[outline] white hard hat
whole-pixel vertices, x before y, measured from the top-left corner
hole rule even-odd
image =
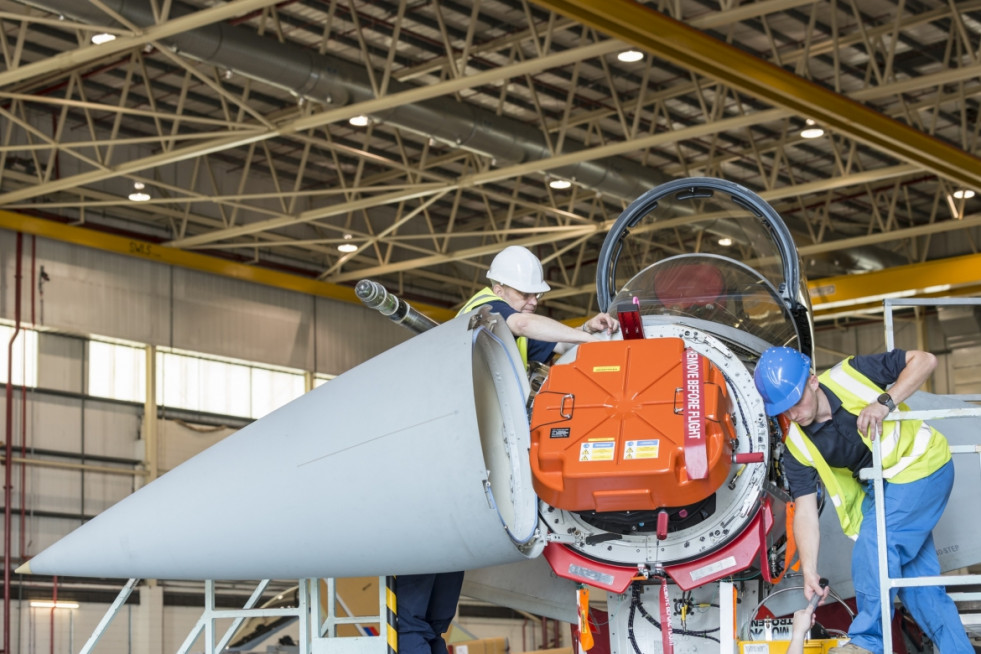
[[[508,246],[494,257],[487,275],[487,279],[507,286],[524,293],[542,293],[550,290],[550,286],[543,280],[543,269],[540,261],[530,250],[521,246]]]

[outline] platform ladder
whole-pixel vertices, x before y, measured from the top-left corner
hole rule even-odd
[[[884,508],[884,494],[881,455],[881,439],[874,439],[873,444],[873,467],[862,472],[862,479],[872,479],[874,487],[874,504],[877,536],[880,603],[882,614],[883,652],[893,652],[891,623],[892,603],[890,599],[890,592],[892,588],[931,586],[960,586],[981,584],[981,575],[965,575],[935,576],[895,579],[888,577],[888,570]],[[965,298],[899,299],[888,298],[884,300],[885,311],[886,351],[894,349],[893,307],[965,305],[981,305],[981,299]],[[955,417],[981,417],[981,407],[969,409],[929,410],[921,411],[897,411],[890,414],[896,420],[933,420]],[[952,455],[973,454],[978,455],[979,471],[981,475],[981,442],[970,445],[950,446]],[[981,593],[965,593],[949,593],[953,600],[970,601],[981,600]],[[958,395],[959,399],[970,401],[981,401],[981,396]]]
[[[378,612],[373,615],[354,615],[337,592],[336,578],[315,578],[299,580],[297,591],[297,606],[278,608],[257,607],[271,580],[262,580],[241,609],[220,609],[216,607],[215,580],[205,580],[205,605],[201,616],[188,634],[177,653],[186,654],[203,633],[205,654],[219,654],[225,650],[240,627],[247,619],[257,617],[277,617],[296,618],[299,622],[297,650],[299,654],[395,654],[397,646],[394,588],[394,577],[380,576],[378,580]],[[139,583],[139,579],[130,579],[119,593],[82,649],[79,654],[90,654],[112,621]],[[218,620],[233,620],[218,639]],[[340,635],[339,631],[347,625],[352,626],[359,635],[355,636]],[[338,608],[345,614],[340,616]]]

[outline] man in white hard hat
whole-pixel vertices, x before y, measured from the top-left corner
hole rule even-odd
[[[542,294],[551,289],[544,280],[541,262],[529,249],[510,245],[495,257],[487,274],[491,284],[472,297],[458,313],[464,313],[487,303],[494,312],[502,315],[516,339],[525,367],[531,361],[546,363],[555,351],[562,351],[575,344],[601,340],[600,333],[612,334],[620,328],[618,322],[606,313],[596,314],[577,329],[547,317],[533,314]],[[397,575],[396,592],[398,611],[398,654],[446,654],[447,650],[442,634],[448,629],[455,614],[464,576],[463,571],[431,574]]]
[[[535,315],[539,299],[551,287],[544,281],[542,263],[529,249],[519,246],[508,246],[493,259],[486,278],[492,283],[473,296],[460,310],[460,315],[484,304],[490,304],[492,311],[501,315],[515,337],[525,365],[532,361],[546,363],[555,351],[561,353],[573,345],[602,339],[601,334],[609,335],[619,330],[619,322],[606,313],[598,313],[577,328],[570,327],[549,317]]]

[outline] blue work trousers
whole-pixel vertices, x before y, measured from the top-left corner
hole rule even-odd
[[[954,478],[953,461],[949,462],[926,478],[909,483],[897,484],[885,482],[884,487],[889,576],[893,578],[935,576],[941,573],[932,533],[943,512],[952,489]],[[870,492],[863,501],[863,521],[853,552],[852,569],[858,612],[848,632],[851,642],[875,654],[883,654],[883,644],[878,574],[877,539],[873,496]],[[942,586],[898,588],[900,600],[942,654],[975,654],[954,605]],[[897,589],[891,589],[891,600],[894,601]]]
[[[398,654],[447,654],[447,648],[442,635],[449,627],[456,612],[464,575],[463,571],[434,574],[396,575],[395,584],[396,601],[398,621]]]

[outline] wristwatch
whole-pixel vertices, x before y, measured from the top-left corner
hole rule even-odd
[[[896,406],[892,398],[889,393],[883,393],[877,397],[877,402],[887,407],[891,411],[896,411]]]

